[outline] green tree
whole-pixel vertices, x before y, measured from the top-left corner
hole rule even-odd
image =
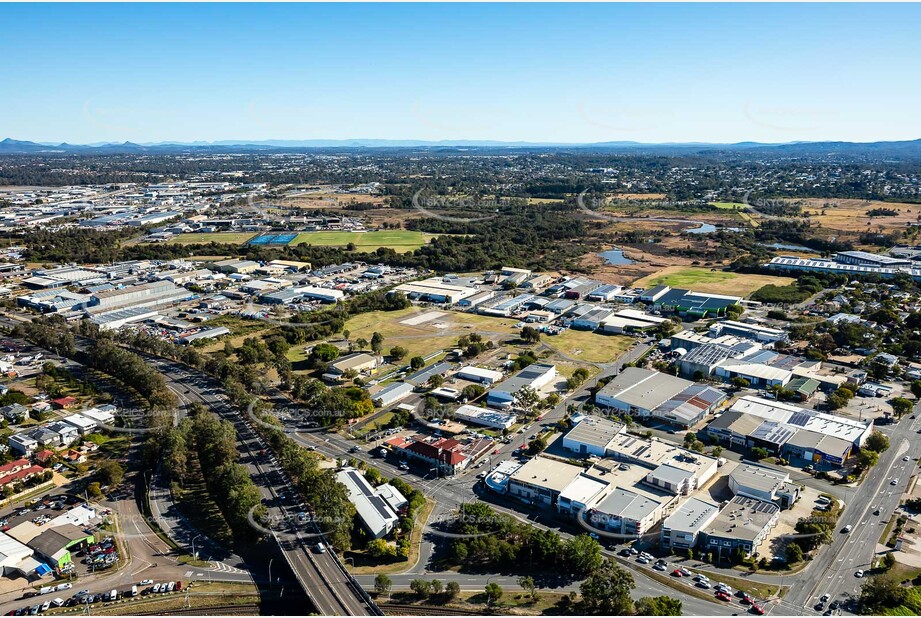
[[[485,587],[485,592],[487,596],[487,605],[491,606],[499,601],[503,595],[503,590],[500,585],[494,582],[490,582]]]
[[[384,338],[380,333],[375,331],[372,335],[371,342],[371,348],[374,353],[379,355],[383,348],[383,344]]]
[[[886,610],[897,608],[905,601],[909,589],[902,587],[899,579],[889,572],[881,575],[871,577],[866,580],[862,586],[859,598],[861,613],[865,615],[880,615],[886,613]]]
[[[446,593],[449,600],[455,599],[460,593],[460,586],[458,582],[452,580],[447,583],[446,588]]]
[[[770,456],[770,452],[766,449],[761,447],[755,447],[751,449],[751,454],[754,459],[759,460],[764,459]]]
[[[385,594],[389,595],[392,588],[392,580],[385,574],[378,574],[375,579],[374,583],[374,587],[375,591],[379,594]]]
[[[883,555],[882,564],[883,568],[887,571],[891,570],[896,564],[896,558],[892,552],[889,552]]]
[[[537,600],[537,589],[533,577],[529,576],[523,576],[518,578],[518,585],[527,592],[531,596],[532,600]]]
[[[410,366],[412,370],[416,371],[420,369],[425,366],[425,362],[422,356],[416,356],[410,359]]]
[[[637,600],[635,604],[637,615],[648,616],[678,616],[682,615],[682,601],[666,596],[659,596],[655,597],[643,597]]]
[[[539,331],[534,328],[530,326],[524,326],[520,332],[521,339],[526,342],[530,344],[534,344],[539,342],[541,336]]]
[[[103,485],[116,486],[120,484],[124,477],[124,469],[119,463],[113,460],[107,460],[98,465],[98,472],[100,480]]]
[[[92,482],[87,485],[87,489],[88,495],[93,497],[98,498],[102,496],[101,486],[99,482]]]
[[[389,355],[394,359],[398,361],[402,360],[407,354],[408,350],[401,346],[395,346],[390,349]]]
[[[912,381],[911,386],[910,384],[910,389],[912,393],[916,398],[921,399],[921,379]]]
[[[427,598],[431,592],[431,583],[427,580],[420,578],[410,581],[410,589],[415,593],[418,598],[423,599]]]
[[[864,448],[881,453],[888,449],[890,445],[889,439],[885,434],[875,429],[867,438]]]
[[[904,415],[910,413],[913,407],[913,402],[910,400],[902,397],[899,397],[889,400],[895,414],[899,418]]]
[[[864,448],[859,451],[857,455],[857,462],[861,469],[868,469],[876,465],[879,460],[879,453],[875,451]]]
[[[788,564],[795,564],[803,560],[803,552],[801,547],[796,543],[790,542],[785,548],[785,558]]]
[[[437,579],[433,579],[431,582],[432,593],[437,595],[441,593],[443,589],[443,583]]]
[[[631,592],[635,585],[632,575],[611,561],[607,560],[580,585],[583,602],[583,607],[586,613],[598,615],[618,615],[623,616],[631,614],[635,608],[631,596]]]
[[[581,534],[566,541],[564,547],[564,555],[571,572],[578,576],[584,576],[594,571],[602,564],[603,560],[599,543],[587,534]]]

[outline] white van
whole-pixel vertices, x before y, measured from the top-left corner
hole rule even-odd
[[[131,589],[131,596],[133,597],[138,595],[138,587],[137,585],[133,585]]]
[[[118,596],[118,592],[116,589],[112,589],[114,590],[111,590],[108,596],[108,601],[113,601],[117,600]]]

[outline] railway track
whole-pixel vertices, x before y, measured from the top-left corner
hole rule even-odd
[[[385,604],[378,603],[378,607],[383,611],[385,615],[400,616],[426,616],[430,615],[443,616],[469,615],[471,616],[484,615],[480,612],[474,612],[434,606],[425,605]]]
[[[139,612],[132,614],[141,616],[152,615],[255,615],[259,615],[259,606],[255,604],[239,604],[237,605],[226,605],[196,608],[182,608],[170,610],[163,610],[147,612]]]

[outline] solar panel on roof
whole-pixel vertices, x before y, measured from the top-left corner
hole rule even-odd
[[[788,421],[787,420],[788,424],[804,427],[808,423],[812,416],[806,413],[802,412],[794,412]]]

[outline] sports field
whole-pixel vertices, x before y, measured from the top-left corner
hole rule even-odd
[[[582,330],[568,329],[561,334],[552,336],[548,335],[542,336],[541,341],[560,353],[572,359],[589,362],[607,363],[612,361],[631,346],[634,341],[633,337],[614,335],[609,336]]]
[[[747,207],[747,205],[742,203],[728,202],[713,202],[709,204],[719,209],[732,210],[739,210],[743,209]]]
[[[381,247],[391,248],[398,252],[408,252],[419,248],[428,243],[435,235],[416,231],[400,230],[381,230],[383,231],[360,232],[329,231],[309,232],[302,232],[291,242],[291,246],[305,243],[317,246],[345,246],[352,242],[355,246],[357,251],[364,252],[374,251]]]
[[[202,244],[211,242],[233,244],[242,244],[257,235],[252,232],[215,232],[211,233],[187,233],[181,234],[170,239],[167,243],[174,244]]]
[[[768,284],[785,285],[794,282],[794,278],[752,274],[744,274],[710,270],[706,268],[690,268],[682,266],[671,266],[636,281],[633,286],[647,288],[662,284],[677,288],[685,288],[694,291],[748,297],[755,291]]]

